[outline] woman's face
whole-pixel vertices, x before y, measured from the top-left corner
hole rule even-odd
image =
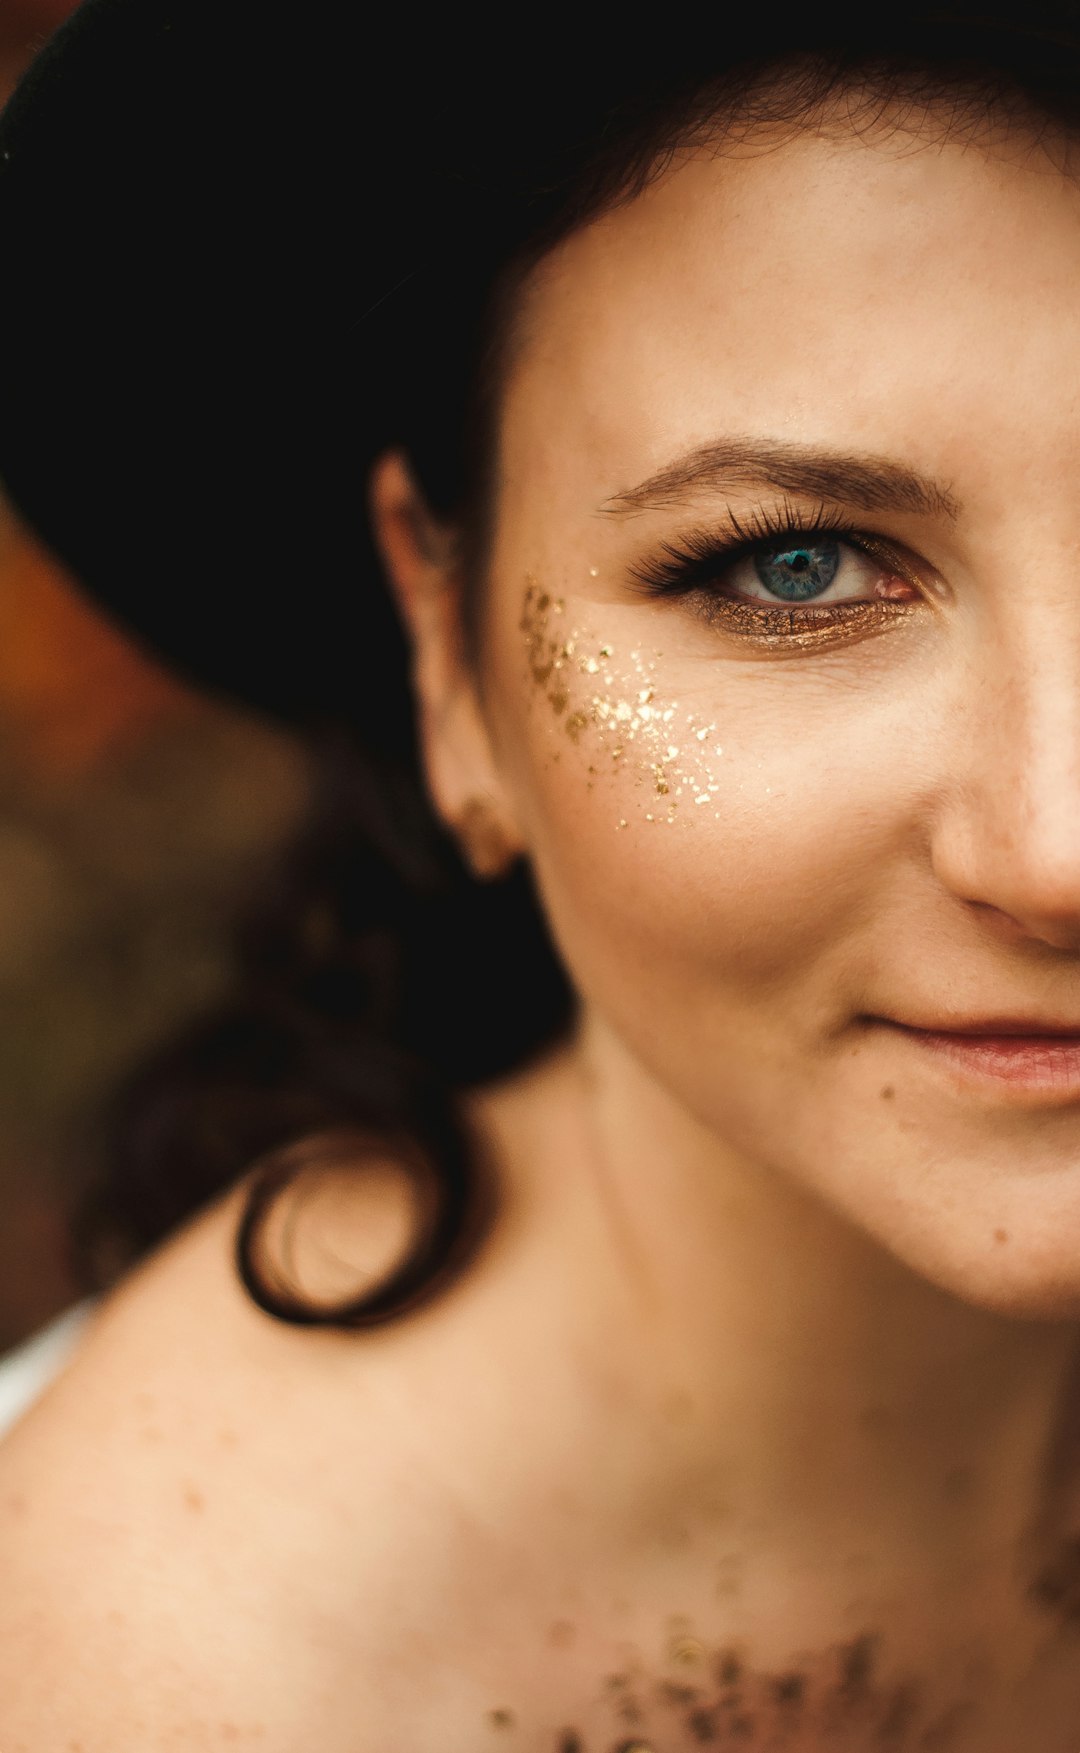
[[[484,705],[502,789],[535,867],[556,936],[585,1003],[639,1065],[743,1162],[768,1166],[818,1194],[923,1272],[979,1302],[1030,1312],[1080,1309],[1080,187],[1027,138],[966,147],[927,135],[868,138],[836,133],[688,160],[639,198],[572,237],[533,275],[512,353],[500,440],[501,472],[484,648]],[[1002,1042],[1033,1030],[1071,1041]]]

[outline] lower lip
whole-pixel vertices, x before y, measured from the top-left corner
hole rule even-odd
[[[965,1080],[1060,1101],[1080,1100],[1080,1035],[1052,1035],[964,1034],[904,1028],[903,1033]]]

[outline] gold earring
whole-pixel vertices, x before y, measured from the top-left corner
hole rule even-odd
[[[517,857],[517,851],[491,803],[480,796],[473,796],[467,800],[454,825],[463,856],[474,876],[482,880],[491,880],[503,876]]]

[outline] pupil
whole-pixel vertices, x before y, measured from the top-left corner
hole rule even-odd
[[[755,558],[755,570],[760,581],[771,594],[783,601],[793,602],[809,600],[825,591],[832,582],[838,570],[840,559],[839,542],[824,539],[813,543],[789,544],[759,551]]]

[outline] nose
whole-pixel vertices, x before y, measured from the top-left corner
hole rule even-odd
[[[964,704],[953,722],[949,758],[952,780],[933,832],[932,861],[937,878],[959,898],[1010,932],[1059,950],[1080,950],[1080,641],[1074,631],[1067,640],[1044,640],[1040,650],[1019,658],[1015,644],[990,656],[966,679]]]

